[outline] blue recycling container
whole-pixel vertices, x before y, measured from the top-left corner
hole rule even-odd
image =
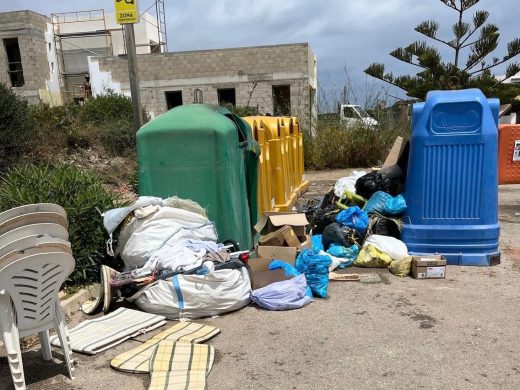
[[[408,206],[402,238],[412,254],[442,254],[447,258],[448,264],[484,266],[500,263],[499,241],[500,229],[498,221],[498,124],[499,100],[486,98],[478,88],[458,91],[433,91],[428,93],[426,102],[415,104],[413,108],[411,145],[405,190],[405,195]]]

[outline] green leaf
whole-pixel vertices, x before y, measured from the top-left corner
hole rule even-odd
[[[439,24],[436,22],[432,20],[426,20],[428,21],[424,21],[418,25],[414,30],[426,36],[431,38],[435,38],[439,28]]]

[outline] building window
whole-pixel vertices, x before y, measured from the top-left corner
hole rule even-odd
[[[10,78],[12,87],[22,87],[24,84],[24,79],[21,58],[19,46],[18,42],[18,38],[9,38],[3,40],[5,50],[7,55],[8,67],[9,67],[8,71]]]
[[[273,116],[290,116],[291,114],[290,89],[290,85],[278,85],[272,86],[273,102]]]
[[[223,89],[217,89],[218,98],[218,102],[220,106],[230,105],[235,106],[236,106],[236,97],[235,88],[227,88]]]
[[[153,40],[149,40],[150,49],[150,53],[161,53],[161,45],[154,41]]]
[[[179,106],[183,104],[182,95],[182,91],[166,91],[165,94],[167,109],[169,110],[175,107]]]

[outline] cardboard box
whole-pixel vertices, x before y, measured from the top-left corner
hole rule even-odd
[[[259,245],[271,246],[300,247],[300,242],[298,238],[294,232],[291,226],[286,225],[281,228],[275,231],[262,236],[259,240]]]
[[[311,245],[310,238],[306,234],[306,229],[309,224],[304,213],[282,212],[266,212],[260,219],[255,226],[255,230],[260,234],[264,236],[274,232],[287,225],[291,227],[299,242],[297,248],[307,247]]]
[[[256,248],[256,254],[258,258],[271,258],[281,260],[290,264],[294,266],[295,262],[297,251],[298,250],[294,247],[268,246],[258,245]]]
[[[251,284],[253,290],[264,287],[270,284],[277,282],[287,280],[292,278],[290,277],[286,277],[283,269],[269,270],[269,264],[276,259],[272,258],[252,258],[254,259],[249,259],[248,264],[251,271]]]
[[[447,262],[444,256],[438,255],[423,255],[419,256],[412,256],[412,276],[417,279],[440,279],[445,278],[446,268]]]

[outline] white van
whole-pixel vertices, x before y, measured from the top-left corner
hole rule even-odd
[[[359,125],[375,128],[379,125],[378,121],[371,117],[361,106],[357,105],[344,104],[340,106],[340,118],[343,123],[348,127]]]

